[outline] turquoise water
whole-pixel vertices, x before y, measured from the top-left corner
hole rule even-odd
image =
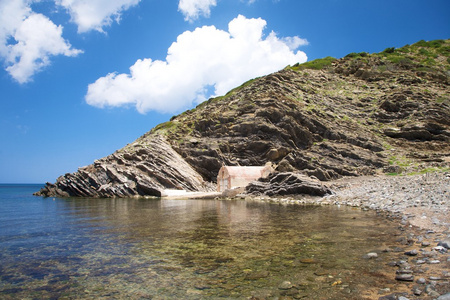
[[[113,199],[67,199],[35,197],[31,194],[39,189],[40,185],[0,185],[0,299],[246,299],[250,297],[265,299],[287,296],[296,299],[360,299],[364,290],[386,287],[385,264],[389,257],[379,251],[394,244],[395,226],[372,212],[336,207],[290,206],[242,201]],[[364,255],[372,251],[380,252],[380,261],[364,259]]]

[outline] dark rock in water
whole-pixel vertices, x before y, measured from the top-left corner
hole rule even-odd
[[[267,177],[251,183],[246,188],[246,193],[254,195],[259,195],[276,196],[304,194],[316,196],[323,196],[327,194],[332,194],[331,190],[326,187],[318,180],[302,174],[289,172],[277,173],[276,172],[271,174]]]

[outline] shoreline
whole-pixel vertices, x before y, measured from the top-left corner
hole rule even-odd
[[[269,202],[284,205],[339,205],[357,208],[363,210],[373,210],[395,223],[399,230],[397,244],[388,249],[384,249],[378,253],[369,253],[370,259],[374,258],[386,265],[384,275],[388,283],[384,289],[372,289],[365,292],[362,299],[377,299],[381,300],[398,299],[406,300],[419,299],[450,299],[450,257],[449,253],[450,241],[450,172],[437,172],[420,175],[390,176],[386,175],[345,178],[323,183],[335,193],[323,197],[305,196],[273,197],[263,196],[250,196],[242,194],[224,196],[220,193],[195,193],[185,194],[180,197],[165,197],[161,199],[221,199]],[[391,252],[395,254],[396,261],[383,261],[383,252]]]
[[[366,291],[362,299],[377,299],[381,300],[398,299],[406,300],[410,299],[450,299],[450,257],[449,253],[450,241],[450,172],[437,172],[420,175],[390,176],[367,176],[341,179],[324,183],[328,187],[333,190],[335,194],[322,197],[305,197],[301,199],[294,197],[273,198],[265,197],[253,197],[254,200],[265,201],[283,204],[324,205],[339,205],[357,208],[363,210],[373,210],[380,214],[384,214],[386,218],[398,224],[399,233],[396,246],[391,249],[385,249],[380,252],[395,252],[397,260],[388,262],[382,260],[382,253],[368,253],[376,259],[380,259],[380,263],[386,264],[386,270],[384,275],[390,282],[385,289],[378,290],[374,289]]]
[[[384,175],[349,177],[322,183],[333,191],[333,194],[324,196],[295,195],[285,196],[257,196],[245,194],[242,189],[235,192],[228,190],[224,192],[191,192],[171,193],[160,198],[170,200],[197,199],[244,200],[269,202],[283,204],[340,205],[386,212],[393,217],[401,218],[403,222],[419,228],[450,234],[450,172],[434,172],[418,175],[391,176]]]

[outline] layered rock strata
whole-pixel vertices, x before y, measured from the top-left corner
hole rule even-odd
[[[325,60],[328,64],[310,69],[308,64],[293,66],[272,74],[249,81],[221,97],[213,98],[157,126],[128,146],[72,174],[67,174],[58,178],[55,184],[49,184],[37,194],[44,195],[100,197],[159,196],[164,189],[182,189],[190,191],[205,191],[213,189],[221,165],[262,166],[268,162],[275,163],[277,172],[292,172],[314,177],[324,181],[350,176],[370,175],[379,172],[409,172],[429,168],[448,168],[450,159],[450,105],[449,80],[450,40],[433,42],[422,42],[399,49],[389,49],[377,54],[353,54],[338,60]]]
[[[279,196],[303,194],[315,196],[323,196],[329,194],[333,194],[331,190],[325,186],[318,180],[302,174],[287,172],[281,172],[279,173],[272,173],[268,178],[262,178],[257,181],[250,183],[246,188],[246,194],[257,196],[263,195],[270,196]]]
[[[133,143],[109,156],[96,161],[91,165],[81,168],[76,172],[59,177],[55,184],[47,183],[45,187],[35,195],[70,197],[68,196],[87,197],[117,197],[150,196],[160,197],[164,189],[175,189],[191,191],[209,191],[213,188],[206,183],[198,173],[175,151],[163,136],[154,135],[150,144]]]

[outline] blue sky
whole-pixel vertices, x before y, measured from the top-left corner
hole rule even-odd
[[[340,58],[351,52],[378,52],[388,47],[399,47],[422,40],[445,39],[450,38],[450,0],[380,0],[376,1],[312,0],[48,0],[0,0],[0,183],[33,183],[54,182],[58,176],[88,164],[125,146],[158,124],[212,96],[222,94],[249,79],[276,71],[287,65],[328,56]]]

